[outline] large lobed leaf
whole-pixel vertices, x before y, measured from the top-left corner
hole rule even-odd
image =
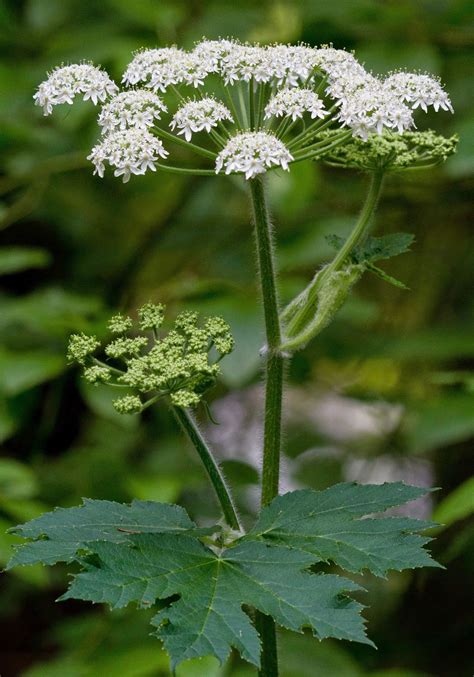
[[[198,529],[189,517],[184,509],[179,506],[149,501],[134,501],[129,505],[103,500],[84,499],[83,505],[66,509],[58,508],[11,530],[15,534],[33,540],[18,548],[8,565],[8,569],[18,565],[27,565],[40,562],[49,565],[63,561],[70,562],[74,560],[79,550],[95,548],[94,541],[126,542],[131,534],[142,533],[193,533],[197,535],[212,533],[215,529]]]
[[[369,514],[378,513],[421,497],[427,493],[426,489],[395,483],[376,485],[359,485],[354,482],[335,485],[323,491],[304,490],[292,492],[276,498],[269,507],[262,511],[260,518],[247,537],[269,543],[285,545],[312,554],[314,561],[331,561],[350,572],[359,572],[366,569],[379,576],[384,576],[387,571],[428,566],[439,566],[422,546],[431,540],[415,533],[428,528],[434,524],[408,518],[396,517],[368,518]]]
[[[260,644],[259,637],[249,618],[242,610],[242,605],[247,604],[274,618],[282,626],[297,631],[308,625],[318,638],[332,637],[370,643],[365,635],[363,622],[359,614],[361,605],[345,596],[346,592],[361,589],[354,582],[336,575],[315,575],[303,570],[309,567],[315,559],[310,555],[290,548],[243,540],[218,555],[194,538],[183,536],[155,535],[137,535],[130,538],[131,543],[98,543],[94,549],[100,561],[89,564],[86,571],[77,575],[63,599],[69,598],[108,603],[115,608],[134,602],[146,607],[152,605],[157,598],[164,599],[179,595],[179,599],[158,613],[152,621],[175,665],[185,659],[212,654],[222,661],[226,659],[232,646],[238,649],[244,659],[254,664],[259,665]]]
[[[254,529],[225,548],[204,545],[198,538],[213,529],[198,530],[181,507],[137,501],[128,506],[105,501],[85,501],[82,507],[56,510],[17,528],[18,534],[35,540],[19,549],[9,565],[77,560],[82,567],[61,599],[71,598],[106,603],[115,609],[133,603],[149,608],[159,601],[161,608],[152,620],[157,636],[162,639],[174,665],[189,658],[212,655],[224,662],[233,646],[250,663],[259,666],[260,639],[243,606],[257,609],[275,619],[278,624],[294,631],[309,627],[317,638],[331,637],[368,643],[360,613],[361,605],[348,597],[348,593],[361,589],[354,582],[337,575],[310,573],[309,568],[318,562],[331,561],[350,571],[368,570],[383,576],[387,570],[436,564],[422,547],[428,540],[414,533],[432,525],[411,519],[396,517],[367,517],[424,495],[427,490],[396,483],[385,485],[340,484],[323,491],[296,491],[277,498],[263,509]]]

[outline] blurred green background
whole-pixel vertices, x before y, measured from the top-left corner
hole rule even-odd
[[[474,257],[469,208],[474,166],[474,131],[469,66],[473,43],[472,4],[469,0],[341,0],[221,1],[203,0],[0,0],[0,144],[2,159],[0,183],[0,442],[0,564],[5,564],[15,539],[3,531],[52,507],[78,504],[82,496],[126,501],[135,498],[182,502],[196,519],[206,520],[216,513],[203,472],[165,409],[148,410],[142,420],[113,413],[108,391],[86,386],[65,362],[65,345],[71,331],[104,331],[105,319],[115,308],[126,310],[150,299],[165,302],[175,311],[185,306],[223,315],[232,325],[239,347],[226,362],[224,379],[211,395],[216,427],[199,413],[233,483],[244,518],[250,521],[256,509],[259,430],[261,315],[255,284],[252,235],[247,198],[241,180],[177,177],[163,174],[134,178],[125,186],[113,178],[95,179],[85,158],[97,133],[93,106],[85,104],[62,108],[46,119],[31,101],[36,86],[54,65],[85,59],[104,65],[117,80],[135,48],[173,43],[188,46],[201,37],[233,36],[250,40],[330,43],[353,50],[375,73],[397,68],[424,69],[442,76],[457,112],[418,117],[419,126],[462,137],[458,154],[440,169],[388,180],[377,218],[377,233],[415,232],[417,241],[411,253],[389,262],[385,270],[406,282],[412,291],[399,290],[367,275],[332,325],[315,343],[295,357],[289,370],[283,489],[307,485],[318,489],[340,480],[376,481],[399,480],[442,488],[427,501],[411,506],[411,513],[443,521],[433,545],[434,555],[448,568],[393,575],[388,580],[366,579],[370,634],[380,649],[281,634],[282,677],[463,677],[472,675],[474,536],[474,492],[472,438],[474,431],[474,376],[469,370],[474,354],[472,271]],[[167,661],[157,641],[148,636],[146,612],[115,612],[75,602],[54,604],[66,583],[65,570],[29,567],[0,577],[1,677],[145,677],[169,675]],[[324,234],[346,234],[363,201],[367,177],[305,162],[269,180],[278,243],[281,290],[285,300],[298,291],[330,253]],[[178,670],[178,677],[254,674],[234,657],[223,673],[212,660],[187,664]]]

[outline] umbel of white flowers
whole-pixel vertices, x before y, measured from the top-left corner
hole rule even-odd
[[[241,173],[248,179],[273,168],[288,169],[291,163],[320,156],[354,136],[366,141],[373,134],[381,135],[386,131],[402,133],[415,127],[414,110],[453,110],[450,100],[438,79],[427,74],[395,72],[384,78],[379,78],[366,71],[352,53],[330,47],[313,48],[304,44],[263,46],[227,40],[201,40],[190,52],[174,47],[147,49],[137,52],[122,77],[122,92],[105,71],[88,63],[57,67],[39,87],[34,98],[47,116],[57,104],[72,104],[76,95],[103,105],[97,119],[103,136],[89,156],[99,176],[103,176],[106,164],[114,168],[114,174],[128,181],[131,175],[161,168],[177,171],[193,170],[160,163],[169,154],[162,141],[183,145],[214,162],[214,172]],[[171,95],[172,102],[178,101],[178,109],[171,114],[163,98]],[[206,134],[200,145],[191,141],[195,134]],[[319,136],[323,130],[339,133]]]

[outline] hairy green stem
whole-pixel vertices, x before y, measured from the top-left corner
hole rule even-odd
[[[259,672],[259,677],[278,677],[278,659],[276,635],[276,631],[275,624],[272,618],[261,613],[257,612],[255,616],[255,625],[262,642],[261,665]]]
[[[372,217],[377,205],[381,190],[383,181],[383,171],[377,171],[373,173],[368,193],[362,210],[356,225],[348,238],[331,263],[328,268],[328,274],[339,269],[353,250],[362,240],[366,234]]]
[[[287,321],[285,332],[286,339],[283,344],[282,350],[293,350],[305,340],[305,328],[315,314],[318,292],[327,277],[341,268],[354,249],[365,237],[379,198],[383,181],[383,171],[377,171],[372,174],[372,178],[367,196],[359,218],[354,228],[342,247],[338,252],[331,263],[318,275],[314,279],[303,293],[306,297],[303,304],[292,303],[282,312]]]
[[[271,228],[265,197],[264,185],[262,177],[257,177],[249,181],[251,193],[255,225],[259,275],[264,312],[267,345],[266,351],[265,415],[263,449],[262,488],[261,498],[262,506],[269,504],[278,493],[281,439],[282,400],[284,360],[279,348],[281,341],[281,335]],[[275,625],[272,618],[256,612],[256,625],[262,641],[261,668],[259,673],[260,677],[278,677],[276,636]]]
[[[189,438],[199,455],[213,486],[227,523],[233,528],[240,531],[241,527],[235,506],[231,494],[221,470],[214,457],[212,452],[201,433],[193,416],[186,410],[175,406],[170,407],[174,415],[183,430]]]

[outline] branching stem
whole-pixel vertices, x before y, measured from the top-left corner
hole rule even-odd
[[[241,527],[236,509],[228,486],[221,470],[209,446],[201,433],[195,420],[189,411],[172,405],[172,411],[179,424],[188,437],[198,453],[214,488],[225,518],[231,528],[241,531]]]
[[[372,174],[372,178],[367,196],[359,218],[354,228],[342,247],[338,252],[331,263],[314,279],[305,292],[305,301],[301,304],[292,304],[283,312],[283,316],[287,318],[287,326],[285,331],[286,339],[281,350],[294,350],[307,340],[305,329],[314,315],[318,292],[327,277],[341,268],[354,249],[365,237],[378,202],[383,182],[383,171],[377,171]]]

